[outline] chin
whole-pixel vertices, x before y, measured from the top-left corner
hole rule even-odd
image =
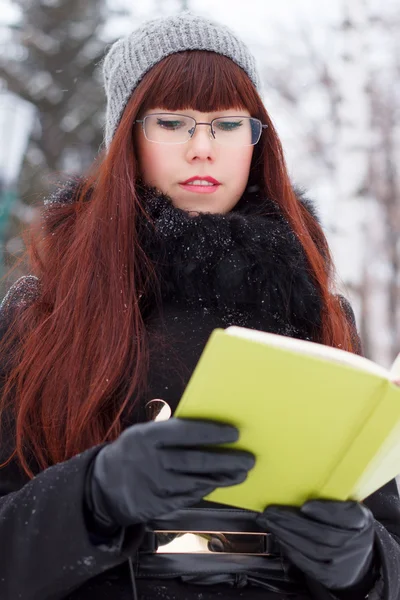
[[[218,202],[206,202],[208,201],[191,202],[183,201],[179,202],[172,200],[173,205],[178,208],[194,215],[202,213],[223,214],[227,213],[230,209],[220,205]]]
[[[193,206],[190,207],[188,206],[182,209],[189,213],[194,215],[197,214],[205,213],[218,214],[224,214],[229,211],[227,211],[227,210],[214,205],[212,206],[207,206],[201,205],[203,206],[197,206],[193,207]]]

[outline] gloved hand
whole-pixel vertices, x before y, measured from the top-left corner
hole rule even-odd
[[[344,589],[358,584],[368,575],[374,556],[374,535],[373,516],[368,508],[357,502],[345,501],[312,500],[304,504],[300,509],[287,506],[269,506],[257,519],[269,531],[275,534],[289,560],[305,573],[331,590]]]
[[[176,510],[193,505],[216,488],[239,484],[245,480],[248,472],[256,463],[252,454],[231,449],[211,449],[206,446],[235,442],[239,438],[237,429],[229,425],[210,422],[172,418],[166,421],[137,424],[128,428],[113,442],[103,447],[96,456],[86,491],[89,496],[86,504],[92,509],[94,522],[104,529],[114,526],[125,526],[142,523]]]

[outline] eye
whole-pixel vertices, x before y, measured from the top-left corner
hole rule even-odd
[[[231,131],[236,130],[242,126],[243,121],[217,121],[216,124],[218,129],[222,131]]]
[[[171,130],[176,130],[182,128],[185,124],[185,122],[181,120],[177,120],[165,119],[158,118],[157,121],[157,125],[164,129]]]

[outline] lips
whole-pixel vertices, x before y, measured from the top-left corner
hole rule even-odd
[[[216,193],[219,189],[221,185],[217,180],[209,176],[195,176],[178,185],[186,192],[199,195],[204,195]]]
[[[182,182],[180,182],[182,186],[183,185],[193,185],[200,186],[202,185],[206,186],[215,185],[222,185],[219,181],[214,178],[210,176],[202,176],[196,175]]]

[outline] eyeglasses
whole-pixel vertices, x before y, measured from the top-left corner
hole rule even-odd
[[[210,123],[198,122],[193,118],[185,115],[181,115],[173,113],[154,113],[146,116],[142,119],[134,122],[142,124],[142,128],[145,136],[148,141],[162,144],[182,144],[188,142],[193,136],[198,125],[206,125],[210,127],[210,136],[219,144],[226,146],[234,146],[238,147],[249,146],[257,144],[261,136],[263,129],[267,129],[268,125],[262,124],[260,120],[255,118],[244,116],[230,116],[215,118]]]

